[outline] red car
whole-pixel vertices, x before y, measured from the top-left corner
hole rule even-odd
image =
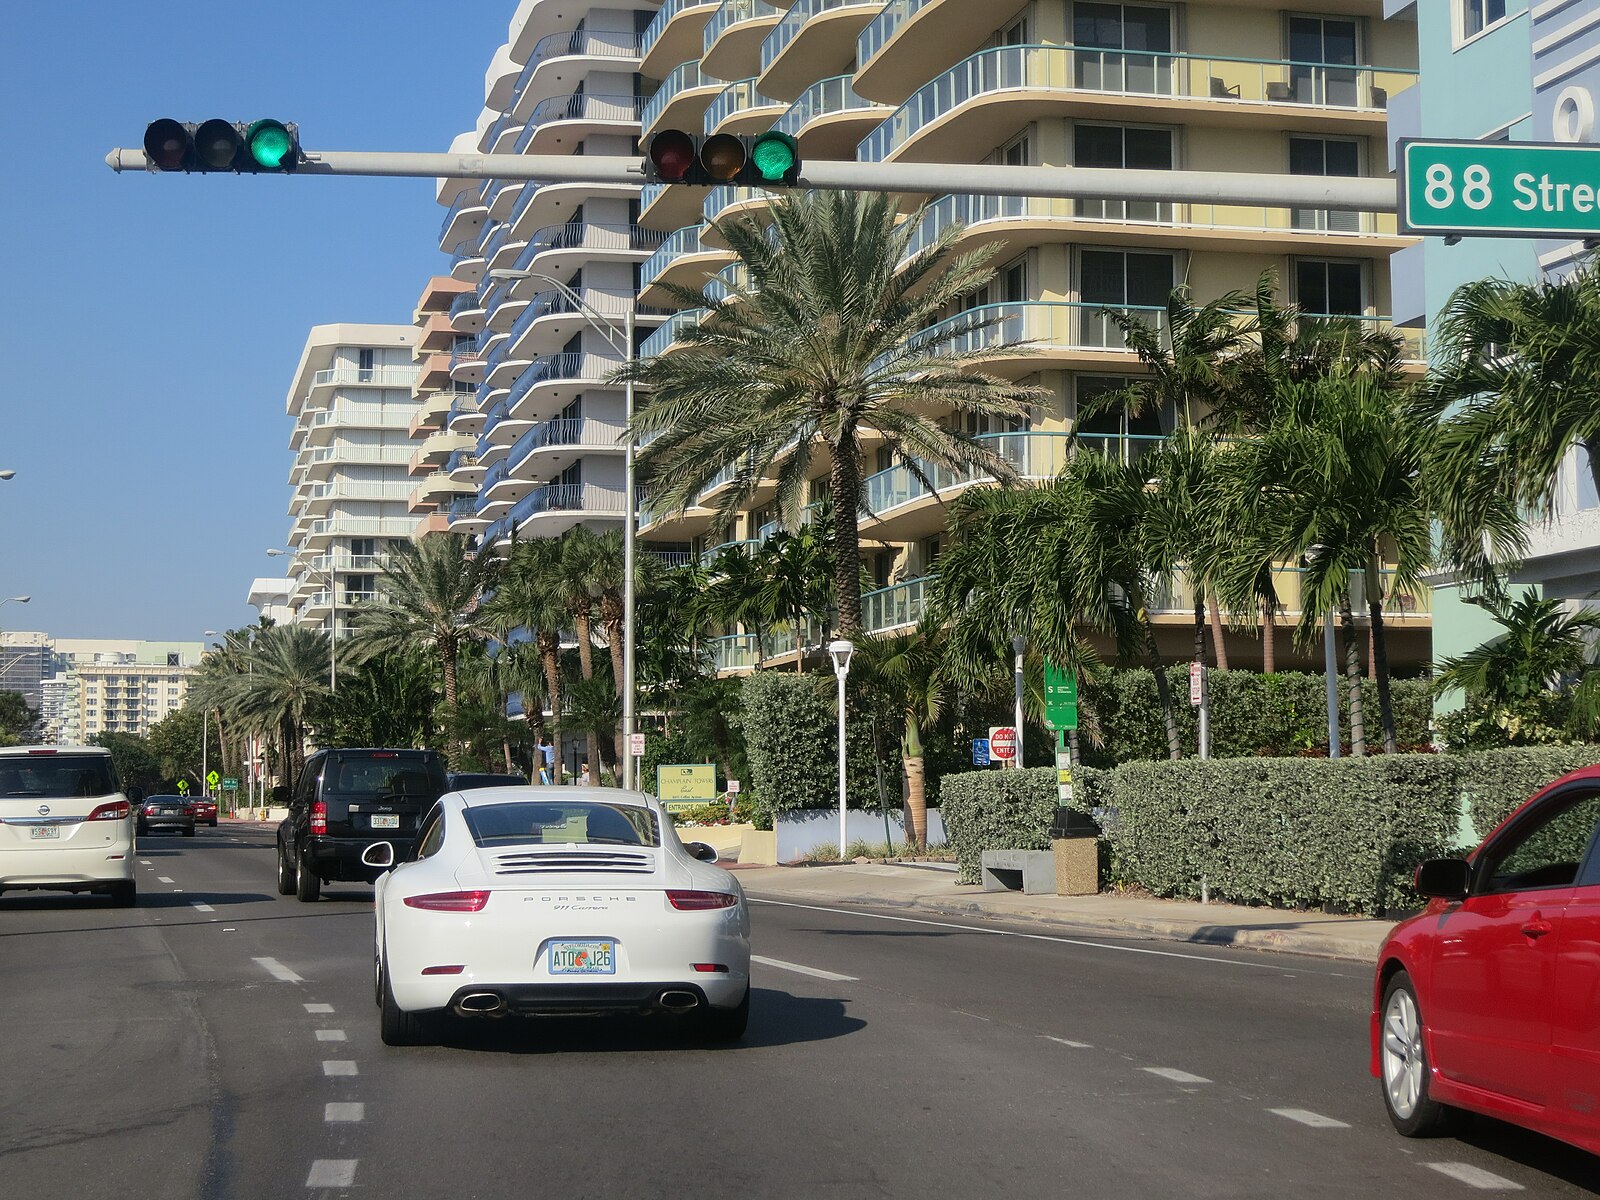
[[[1371,1066],[1394,1126],[1411,1138],[1444,1132],[1456,1108],[1496,1117],[1600,1154],[1600,851],[1596,845],[1600,814],[1600,766],[1567,774],[1535,795],[1501,824],[1469,858],[1426,861],[1416,870],[1416,889],[1429,899],[1426,910],[1395,927],[1379,953],[1371,1019]]]
[[[192,809],[196,824],[206,824],[214,828],[217,824],[218,807],[215,802],[202,798],[197,798],[189,801],[190,808]]]

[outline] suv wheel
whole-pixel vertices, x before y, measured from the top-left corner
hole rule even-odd
[[[294,895],[296,891],[296,873],[293,866],[286,857],[284,848],[280,842],[277,851],[277,891],[280,896],[287,896]]]
[[[306,853],[302,851],[298,858],[296,874],[295,896],[302,903],[314,903],[320,898],[321,882],[309,861]]]

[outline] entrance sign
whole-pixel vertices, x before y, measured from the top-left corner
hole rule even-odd
[[[1600,145],[1585,143],[1503,143],[1468,141],[1405,139],[1400,142],[1400,228],[1406,233],[1460,236],[1506,236],[1536,238],[1586,238],[1600,236]]]
[[[657,772],[657,797],[668,812],[680,812],[717,800],[716,767],[712,764],[658,765]]]

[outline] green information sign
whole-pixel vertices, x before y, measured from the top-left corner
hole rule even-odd
[[[1046,723],[1049,728],[1059,731],[1078,728],[1078,697],[1075,673],[1046,661],[1045,666],[1045,697]]]
[[[1400,143],[1400,224],[1403,231],[1415,234],[1549,238],[1584,238],[1600,236],[1600,145],[1581,143],[1510,143],[1403,139]]]
[[[657,766],[657,797],[668,812],[682,812],[717,799],[716,766],[709,764],[675,764]]]
[[[237,778],[231,777],[224,777],[221,782],[221,786],[223,790],[233,791],[238,790],[239,783]]]

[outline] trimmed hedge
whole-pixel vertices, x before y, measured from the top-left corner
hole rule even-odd
[[[838,802],[836,693],[834,676],[762,670],[751,673],[743,682],[741,724],[745,739],[758,823],[781,811],[836,807]],[[851,808],[879,808],[871,721],[852,716],[847,729],[847,797]],[[900,764],[896,745],[885,746],[886,790],[892,807],[900,801]]]
[[[1197,898],[1203,877],[1212,897],[1230,902],[1288,907],[1336,907],[1373,914],[1416,904],[1408,883],[1416,862],[1459,850],[1461,813],[1468,812],[1481,835],[1540,787],[1572,769],[1600,761],[1600,746],[1501,749],[1459,756],[1422,754],[1332,760],[1255,758],[1130,762],[1109,771],[1079,770],[1076,796],[1081,806],[1101,810],[1115,881],[1165,896]],[[941,792],[945,822],[966,882],[977,882],[983,849],[1046,847],[1055,808],[1054,770],[971,772],[945,779]]]

